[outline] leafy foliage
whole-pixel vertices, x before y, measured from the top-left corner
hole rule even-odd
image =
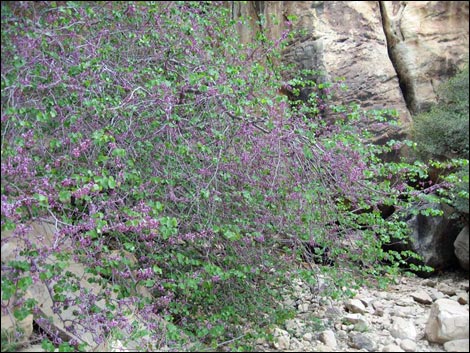
[[[385,162],[379,157],[407,142],[392,141],[381,147],[370,142],[374,124],[395,124],[392,111],[363,111],[358,105],[344,106],[330,103],[333,92],[343,84],[316,83],[306,71],[286,84],[281,76],[283,69],[264,59],[278,57],[287,32],[275,43],[261,36],[260,41],[244,45],[238,40],[235,24],[222,4],[199,2],[122,2],[99,3],[70,1],[63,3],[2,3],[2,207],[2,231],[13,231],[11,239],[31,245],[28,235],[34,221],[54,224],[53,240],[28,247],[21,255],[35,264],[31,282],[17,278],[4,285],[3,272],[12,275],[17,268],[2,264],[2,291],[20,286],[23,291],[33,282],[45,283],[58,313],[77,304],[73,334],[90,333],[96,346],[113,338],[151,351],[166,346],[188,349],[249,349],[250,339],[292,315],[277,304],[293,276],[300,276],[313,285],[319,268],[305,255],[306,245],[326,249],[334,265],[328,270],[335,278],[329,294],[339,296],[344,285],[351,288],[370,278],[381,281],[396,273],[408,254],[385,252],[381,246],[391,238],[407,238],[408,230],[400,215],[409,212],[412,201],[432,194],[440,185],[416,190],[406,181],[426,175],[426,167],[419,163]],[[86,290],[67,268],[71,260],[85,264],[87,278],[101,290],[96,294]],[[308,100],[289,100],[278,92],[287,85],[296,97],[296,87],[308,87]],[[381,206],[393,206],[396,211],[391,217],[382,216]],[[300,261],[309,261],[309,270],[299,269]],[[57,336],[53,344],[69,349]],[[72,342],[82,350],[84,342]]]
[[[468,170],[469,144],[469,71],[468,65],[454,77],[439,87],[439,102],[433,106],[429,112],[414,117],[413,140],[417,142],[419,155],[423,158],[439,160],[432,162],[434,168],[441,171],[442,178],[449,181],[455,187],[444,193],[444,200],[453,205],[460,212],[468,215],[469,209],[469,175]]]
[[[438,91],[439,95],[438,103],[432,107],[430,111],[414,117],[413,139],[420,143],[419,148],[421,152],[433,157],[440,156],[448,158],[460,158],[469,159],[469,132],[468,128],[469,122],[469,71],[468,65],[454,77],[440,86]]]

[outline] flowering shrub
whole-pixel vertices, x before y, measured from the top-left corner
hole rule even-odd
[[[209,345],[213,348],[249,349],[241,344],[271,325],[290,316],[275,302],[294,274],[314,284],[316,267],[297,270],[307,244],[325,249],[335,265],[327,268],[337,280],[330,295],[340,295],[342,283],[360,283],[360,279],[384,280],[384,273],[394,274],[406,255],[383,251],[381,245],[390,239],[407,237],[406,224],[399,219],[415,199],[427,197],[439,187],[434,185],[415,190],[407,182],[409,178],[426,172],[421,163],[385,162],[379,157],[406,142],[390,141],[381,147],[371,142],[373,124],[394,124],[393,112],[366,112],[357,107],[331,104],[336,85],[311,81],[306,74],[284,83],[281,68],[270,64],[269,58],[278,56],[287,33],[276,43],[261,37],[252,45],[241,44],[225,6],[212,2],[94,2],[2,2],[2,187],[2,231],[12,231],[13,237],[1,241],[24,241],[27,245],[19,263],[2,263],[2,290],[27,289],[26,277],[45,284],[54,302],[54,311],[59,314],[72,305],[79,307],[66,329],[77,338],[69,343],[81,349],[117,339],[144,349],[197,349]],[[55,231],[51,244],[34,244],[26,237],[33,221],[53,223]],[[71,260],[84,264],[88,278],[100,288],[99,293],[87,291],[67,268]],[[309,87],[308,99],[295,101],[297,87]],[[64,344],[63,337],[50,330],[49,337],[55,345]],[[394,206],[395,212],[387,218],[380,212],[382,206]],[[292,92],[293,100],[279,94],[281,86]],[[38,309],[28,301],[27,313]],[[86,331],[92,340],[79,340]]]

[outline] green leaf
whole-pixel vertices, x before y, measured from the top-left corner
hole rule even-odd
[[[25,307],[26,306],[22,306],[16,309],[15,309],[13,313],[15,318],[19,321],[21,321],[23,320],[31,314],[31,310]]]
[[[30,265],[29,263],[25,261],[12,260],[8,262],[8,265],[17,270],[24,271],[26,271],[25,272],[30,270]]]
[[[135,250],[135,246],[134,244],[129,242],[125,242],[123,245],[125,250],[129,251],[130,252],[134,252]]]
[[[156,265],[155,264],[152,268],[153,272],[156,274],[157,274],[161,275],[163,272],[161,268]]]
[[[30,277],[24,277],[18,280],[18,288],[24,291],[26,291],[32,283],[32,278]]]
[[[49,206],[48,201],[48,197],[41,194],[35,194],[34,196],[37,201],[38,199],[38,203],[39,201],[40,206],[44,207],[48,207]]]
[[[126,151],[125,149],[117,148],[113,150],[112,155],[112,156],[117,157],[125,157],[126,155]]]
[[[69,203],[71,199],[71,195],[70,191],[66,190],[61,190],[59,193],[59,201],[63,203]]]
[[[53,352],[55,351],[55,347],[53,343],[48,339],[44,339],[41,343],[41,345],[42,349],[46,352]]]
[[[58,350],[60,352],[74,352],[75,350],[76,349],[67,342],[64,342],[59,345]]]
[[[16,287],[14,283],[11,280],[2,278],[1,285],[1,290],[2,300],[7,301],[16,293]]]
[[[112,177],[114,176],[110,176],[108,179],[108,186],[110,189],[114,189],[116,186],[116,182],[114,178]]]
[[[231,241],[235,241],[241,239],[241,235],[237,232],[237,233],[230,230],[225,230],[223,234],[225,238],[226,238]]]
[[[144,285],[149,288],[154,286],[154,285],[156,281],[154,280],[148,279],[144,281]]]

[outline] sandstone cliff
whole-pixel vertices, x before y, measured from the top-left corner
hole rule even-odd
[[[299,69],[311,69],[324,71],[328,79],[344,77],[349,89],[340,99],[346,102],[357,101],[363,108],[392,108],[399,112],[401,121],[405,124],[410,121],[411,116],[428,108],[430,104],[436,101],[436,89],[439,83],[451,76],[468,60],[469,44],[469,3],[461,1],[279,1],[260,1],[232,2],[230,4],[234,18],[242,16],[251,17],[251,26],[240,25],[239,29],[244,41],[249,41],[257,30],[262,30],[272,39],[277,38],[285,27],[285,22],[290,15],[295,15],[294,29],[304,31],[290,42],[283,56],[285,63],[296,63]],[[262,23],[256,22],[263,18]]]

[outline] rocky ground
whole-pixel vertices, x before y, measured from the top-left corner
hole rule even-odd
[[[295,309],[296,316],[273,330],[274,342],[269,342],[260,338],[256,343],[255,351],[272,352],[282,351],[301,352],[445,352],[469,352],[469,274],[457,271],[442,274],[427,279],[401,276],[395,283],[384,290],[377,288],[361,288],[352,299],[333,300],[319,294],[328,284],[327,279],[321,279],[317,288],[310,288],[300,280],[293,280],[293,296],[285,296],[282,306]],[[21,352],[32,352],[43,351],[39,345],[22,348]],[[111,349],[111,351],[133,351],[129,347],[122,349]]]
[[[322,298],[314,293],[300,281],[294,284],[297,299],[286,298],[283,305],[295,307],[297,314],[295,318],[287,321],[283,326],[274,329],[275,342],[271,343],[262,340],[258,340],[257,351],[342,352],[439,352],[452,351],[468,352],[469,348],[468,292],[469,288],[468,274],[460,272],[452,272],[425,279],[417,277],[402,277],[386,290],[370,288],[360,290],[353,299],[334,301]]]

